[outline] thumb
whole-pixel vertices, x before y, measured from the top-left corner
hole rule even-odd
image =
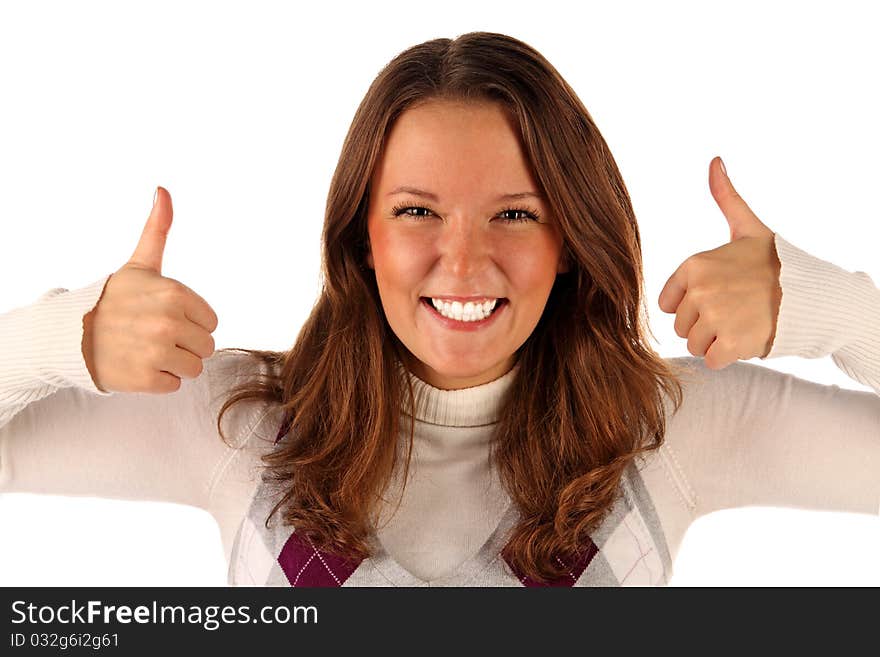
[[[752,211],[733,186],[727,174],[721,158],[717,156],[710,162],[709,173],[709,184],[712,195],[727,220],[730,231],[730,238],[731,242],[743,237],[764,236],[772,232]]]
[[[170,195],[167,190],[160,186],[156,190],[154,203],[139,241],[129,263],[153,270],[161,275],[162,261],[168,231],[172,223],[173,211]]]

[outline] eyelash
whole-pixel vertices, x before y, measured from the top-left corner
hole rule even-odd
[[[531,221],[538,222],[540,218],[539,212],[531,208],[521,207],[508,207],[498,212],[501,214],[507,212],[519,212],[526,213],[529,217],[518,219],[501,219],[506,223],[523,223]],[[413,205],[401,204],[393,207],[391,211],[393,216],[399,216],[409,209],[425,209],[433,213],[435,212],[429,207],[424,205]],[[406,214],[411,217],[419,221],[424,220],[426,216],[421,216]]]

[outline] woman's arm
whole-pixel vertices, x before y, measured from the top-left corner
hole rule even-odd
[[[695,375],[687,386],[685,404],[670,424],[668,449],[682,470],[695,516],[726,508],[757,505],[878,514],[880,510],[880,292],[866,272],[849,272],[796,248],[777,234],[774,240],[781,265],[780,280],[782,295],[774,343],[766,358],[794,355],[813,359],[830,355],[834,363],[852,379],[873,388],[874,392],[850,390],[834,385],[822,385],[754,364],[739,361],[721,370],[708,369],[702,359],[688,359]]]
[[[173,502],[197,506],[215,513],[213,494],[234,454],[217,433],[216,419],[227,382],[237,371],[238,359],[219,352],[207,359],[201,377],[182,380],[180,390],[170,394],[126,393],[103,393],[94,386],[82,354],[83,316],[95,306],[107,277],[74,292],[59,287],[46,293],[35,304],[0,315],[0,492],[25,492]],[[239,403],[224,416],[223,429],[232,444],[256,413],[254,407]]]

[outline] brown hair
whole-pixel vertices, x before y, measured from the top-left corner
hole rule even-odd
[[[385,320],[373,270],[364,267],[369,180],[394,119],[414,104],[434,99],[498,103],[515,117],[536,180],[560,226],[570,270],[558,276],[539,323],[518,352],[519,371],[503,403],[492,456],[503,483],[522,516],[504,553],[512,566],[539,583],[566,573],[555,557],[580,553],[590,532],[605,518],[617,496],[622,472],[639,453],[662,446],[666,421],[663,393],[674,396],[676,412],[683,399],[678,368],[655,353],[643,337],[649,329],[643,291],[641,242],[630,198],[613,157],[585,107],[553,66],[532,47],[503,33],[473,32],[452,39],[433,39],[403,51],[383,68],[359,105],[345,140],[329,190],[322,236],[322,290],[292,349],[285,352],[225,348],[254,355],[270,369],[268,379],[238,385],[223,405],[217,423],[230,405],[248,398],[282,405],[291,423],[291,438],[263,457],[270,478],[283,483],[286,492],[269,517],[283,505],[283,520],[311,538],[317,547],[356,560],[369,556],[368,535],[374,528],[373,513],[396,465],[400,409],[409,408],[409,443],[403,480],[409,467],[413,432],[413,391],[395,369],[404,348]]]

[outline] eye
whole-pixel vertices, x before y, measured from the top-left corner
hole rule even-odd
[[[523,208],[509,207],[499,211],[498,215],[503,215],[509,213],[520,213],[526,216],[509,218],[511,217],[502,218],[501,221],[509,224],[513,223],[538,222],[540,218],[538,211],[530,208]],[[405,215],[420,221],[427,218],[427,214],[410,214],[409,210],[424,211],[431,214],[435,214],[431,208],[424,206],[414,206],[402,204],[394,206],[391,211],[393,216]]]
[[[507,223],[512,223],[528,221],[539,221],[539,216],[537,211],[524,209],[525,208],[508,208],[503,210],[498,214],[513,213],[524,213],[525,217],[518,218],[501,219]]]
[[[399,216],[402,214],[406,214],[406,215],[420,220],[425,218],[425,215],[417,215],[408,213],[409,210],[424,210],[428,212],[433,213],[433,211],[428,208],[420,206],[409,206],[401,205],[399,206],[394,206],[391,211],[393,216]]]

